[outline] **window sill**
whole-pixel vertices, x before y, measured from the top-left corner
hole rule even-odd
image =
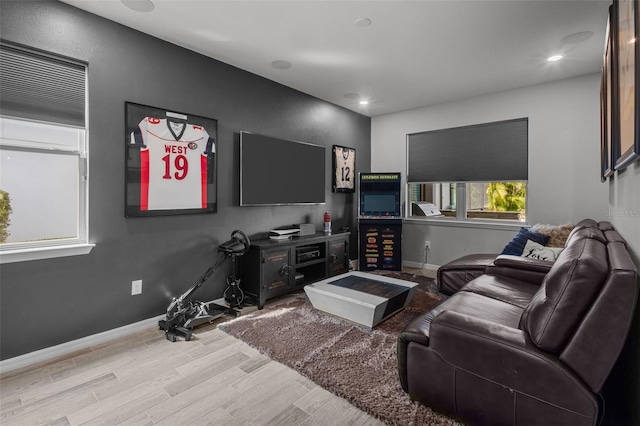
[[[510,221],[506,223],[489,221],[471,220],[465,220],[467,221],[443,218],[435,218],[429,219],[421,217],[421,218],[408,217],[403,220],[405,223],[418,224],[422,224],[432,226],[441,226],[466,228],[489,229],[512,231],[510,230],[518,231],[522,227],[528,227],[529,225],[524,222],[516,222]]]
[[[84,255],[90,253],[95,246],[95,244],[84,243],[86,244],[78,244],[59,246],[42,247],[36,248],[12,250],[0,253],[0,264],[20,262],[71,256]]]

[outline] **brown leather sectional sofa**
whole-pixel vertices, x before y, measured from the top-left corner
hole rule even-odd
[[[499,256],[482,274],[468,283],[437,307],[408,324],[398,338],[397,350],[399,374],[402,387],[412,398],[436,410],[471,424],[514,425],[596,425],[602,416],[604,402],[599,394],[622,348],[630,327],[638,295],[637,270],[630,257],[624,240],[610,223],[585,219],[576,225],[566,241],[565,248],[554,263],[541,270],[544,265],[512,256]]]

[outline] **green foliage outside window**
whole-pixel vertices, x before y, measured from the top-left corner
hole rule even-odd
[[[6,191],[0,190],[0,243],[5,243],[10,233],[8,229],[10,221],[9,217],[12,211],[10,199],[9,195]]]
[[[488,209],[495,211],[502,211],[521,212],[525,210],[526,204],[526,183],[520,182],[494,182],[488,184],[487,191],[488,201],[489,199]]]

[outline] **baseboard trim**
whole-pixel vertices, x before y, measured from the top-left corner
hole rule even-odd
[[[407,261],[403,261],[402,264],[407,267],[422,269],[433,271],[437,271],[440,266],[441,265],[428,264],[417,262]]]
[[[437,271],[441,265],[429,264],[424,263],[402,260],[402,266],[407,267],[427,270],[430,271]],[[358,270],[359,263],[357,258],[350,260],[350,266],[352,270]]]
[[[46,361],[77,351],[81,350],[144,330],[155,325],[156,327],[159,320],[164,319],[165,315],[161,315],[156,317],[151,318],[96,334],[82,338],[15,357],[0,361],[0,373],[4,373],[29,366]]]

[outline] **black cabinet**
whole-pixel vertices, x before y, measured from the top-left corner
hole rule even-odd
[[[350,234],[346,234],[347,237],[329,241],[328,268],[328,276],[333,276],[344,273],[348,271],[349,254],[348,239]]]
[[[348,244],[350,233],[326,234],[321,233],[309,236],[298,237],[288,240],[275,240],[265,239],[252,241],[250,251],[241,257],[242,267],[242,275],[241,286],[244,291],[256,297],[260,310],[267,299],[296,290],[307,284],[340,274],[348,271]]]

